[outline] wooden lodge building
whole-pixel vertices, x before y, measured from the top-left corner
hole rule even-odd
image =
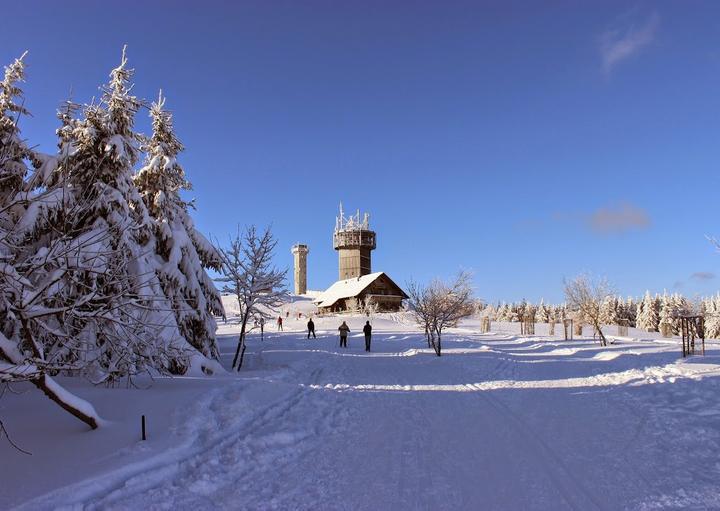
[[[404,299],[408,298],[407,294],[383,272],[376,272],[336,282],[315,300],[320,313],[340,312],[352,310],[367,300],[371,300],[376,305],[379,312],[391,312],[400,310]]]

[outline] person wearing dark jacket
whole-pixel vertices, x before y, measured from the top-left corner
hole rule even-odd
[[[308,335],[307,337],[309,340],[311,333],[314,339],[315,338],[316,338],[315,330],[315,326],[313,321],[311,317],[307,324],[308,331]]]
[[[367,321],[363,329],[363,331],[365,339],[365,351],[370,352],[372,327],[369,322],[370,321]]]
[[[345,321],[343,321],[343,322],[339,328],[340,338],[340,347],[344,347],[347,348],[347,337],[350,330]]]

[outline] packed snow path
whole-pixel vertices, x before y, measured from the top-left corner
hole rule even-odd
[[[424,349],[422,336],[390,320],[378,323],[371,353],[364,353],[360,318],[354,319],[348,349],[339,348],[330,320],[319,320],[318,340],[308,340],[300,332],[268,333],[263,343],[253,337],[239,378],[227,377],[173,419],[171,448],[27,503],[26,509],[83,505],[90,509],[542,509],[720,509],[720,465],[717,461],[720,450],[720,393],[717,351],[713,347],[707,356],[679,362],[677,345],[652,341],[622,342],[603,348],[589,340],[566,341],[498,334],[477,335],[472,328],[455,330],[447,336],[442,359]],[[222,342],[225,361],[230,363],[235,339],[227,335]]]

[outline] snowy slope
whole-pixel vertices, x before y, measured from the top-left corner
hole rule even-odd
[[[299,296],[295,295],[291,295],[287,303],[286,303],[276,311],[263,310],[263,312],[271,318],[268,322],[268,328],[272,323],[274,326],[274,318],[280,315],[285,319],[291,318],[297,320],[300,312],[305,319],[301,324],[304,329],[308,317],[316,315],[317,311],[317,307],[313,302],[314,298],[310,295],[305,295]],[[236,298],[234,296],[224,295],[222,299],[223,304],[228,321],[223,324],[232,324],[234,319],[239,315],[239,310]]]
[[[93,398],[102,414],[114,423],[102,430],[88,434],[70,420],[58,428],[36,423],[28,433],[6,419],[16,441],[35,453],[29,458],[0,443],[3,479],[8,485],[0,489],[0,508],[39,509],[78,505],[93,509],[583,509],[719,509],[720,393],[720,345],[710,342],[707,356],[681,360],[677,340],[624,340],[603,348],[590,339],[567,341],[540,336],[519,337],[515,325],[495,325],[495,333],[478,335],[479,322],[469,321],[447,335],[442,359],[426,349],[422,336],[403,313],[373,317],[375,336],[372,353],[361,351],[363,316],[316,317],[318,340],[304,338],[305,318],[290,317],[281,334],[269,323],[264,342],[251,333],[244,372],[205,379],[158,380],[149,390],[76,389],[82,396]],[[39,396],[32,402],[9,394],[0,401],[0,415],[26,413],[55,423],[60,417]],[[224,363],[229,366],[238,329],[232,318],[219,330]],[[348,350],[337,347],[337,326],[346,318],[351,330]],[[150,440],[138,441],[139,411],[149,414]],[[310,300],[298,300],[286,306],[290,312],[312,313]]]

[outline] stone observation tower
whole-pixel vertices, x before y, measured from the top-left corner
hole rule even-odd
[[[294,256],[294,286],[296,295],[303,295],[307,293],[307,256],[309,252],[308,246],[304,244],[298,244],[292,247],[291,251]]]
[[[356,214],[346,218],[343,212],[342,204],[340,204],[340,212],[337,218],[333,238],[333,246],[339,255],[339,280],[345,280],[360,277],[371,273],[371,251],[376,248],[376,233],[369,228],[369,215],[365,213],[361,221],[359,209]]]

